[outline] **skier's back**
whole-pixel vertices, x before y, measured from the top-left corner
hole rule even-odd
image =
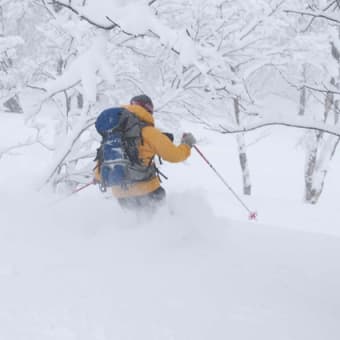
[[[169,138],[154,126],[153,109],[153,104],[150,98],[145,95],[140,95],[132,98],[129,105],[123,106],[124,109],[136,116],[139,120],[145,124],[141,131],[141,141],[138,146],[138,157],[142,165],[148,168],[152,168],[157,169],[154,165],[154,157],[158,156],[166,161],[175,163],[184,161],[190,156],[191,148],[196,142],[194,137],[190,132],[183,135],[180,145],[176,146]],[[112,185],[112,190],[113,196],[117,198],[121,206],[127,208],[152,208],[165,199],[165,191],[160,182],[159,175],[156,170],[149,179],[134,181],[125,185]],[[100,172],[98,166],[95,175],[96,179],[100,181]]]

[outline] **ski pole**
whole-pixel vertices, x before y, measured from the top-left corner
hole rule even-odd
[[[209,166],[215,173],[223,183],[229,190],[239,202],[245,209],[249,214],[248,218],[251,220],[256,220],[257,216],[257,213],[253,211],[251,211],[248,207],[242,200],[239,196],[219,173],[215,168],[208,160],[196,145],[193,145],[193,146],[198,153],[202,158]]]
[[[84,189],[93,184],[95,184],[95,180],[92,180],[92,181],[84,185],[79,188],[72,191],[69,196],[73,195],[79,192]]]
[[[93,184],[97,184],[96,183],[94,179],[92,181],[86,184],[85,184],[79,188],[74,190],[65,197],[63,197],[53,203],[53,205],[55,205],[67,199],[73,195],[79,192]]]

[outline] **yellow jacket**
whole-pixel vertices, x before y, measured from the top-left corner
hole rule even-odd
[[[152,114],[139,105],[128,105],[123,107],[136,115],[141,120],[149,124],[149,125],[143,128],[142,131],[143,144],[139,145],[139,156],[145,165],[149,165],[151,160],[156,155],[169,162],[180,162],[186,160],[190,155],[190,147],[184,143],[177,146],[172,143],[168,137],[163,134],[160,130],[154,127],[154,120]],[[122,188],[121,186],[112,186],[112,192],[115,197],[119,198],[144,195],[154,191],[160,187],[160,181],[157,176],[148,181],[135,183],[130,185],[126,188]],[[95,179],[100,180],[100,176],[98,167],[96,167],[95,174]]]

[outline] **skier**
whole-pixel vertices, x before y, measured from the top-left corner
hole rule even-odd
[[[169,137],[154,126],[153,110],[154,108],[152,101],[147,95],[144,94],[133,97],[130,101],[130,105],[123,106],[123,109],[134,115],[144,124],[141,130],[141,141],[138,146],[138,159],[141,160],[142,164],[149,169],[151,164],[155,170],[154,157],[157,155],[166,161],[175,163],[185,161],[190,155],[192,146],[197,142],[192,133],[184,133],[181,140],[181,144],[177,146],[169,139]],[[114,185],[111,187],[113,196],[117,199],[119,203],[123,208],[132,209],[149,209],[154,210],[156,206],[165,199],[166,193],[160,182],[159,175],[156,170],[148,179],[140,181],[132,181],[127,185]],[[100,182],[100,170],[97,165],[95,173],[95,179]]]

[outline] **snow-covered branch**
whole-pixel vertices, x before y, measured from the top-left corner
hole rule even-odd
[[[99,5],[97,1],[88,2],[85,6],[77,6],[73,5],[68,2],[59,0],[53,0],[52,2],[68,9],[87,22],[96,27],[107,30],[111,30],[118,27],[124,34],[136,37],[143,37],[147,35],[158,39],[162,45],[168,47],[179,56],[183,65],[187,65],[191,64],[195,65],[202,70],[204,68],[200,61],[200,53],[199,49],[185,31],[172,28],[162,22],[156,14],[150,9],[150,5],[141,3],[135,4],[129,4],[120,5],[114,4],[108,1],[101,0]],[[205,50],[207,55],[211,54],[210,49],[201,47],[200,50]]]
[[[0,159],[7,154],[9,154],[13,151],[21,148],[31,146],[37,143],[36,142],[35,140],[28,139],[27,141],[19,143],[18,144],[3,148],[4,149],[0,149]]]
[[[340,24],[340,20],[336,17],[324,14],[323,12],[308,12],[302,11],[288,10],[283,11],[289,14],[295,14],[303,16],[309,16],[309,17],[325,19],[329,21],[336,22],[334,23]]]
[[[65,3],[61,1],[56,0],[52,0],[52,4],[56,4],[62,7],[64,7],[68,9],[77,15],[81,19],[86,21],[90,24],[95,26],[98,28],[106,30],[111,30],[117,27],[119,26],[111,21],[111,24],[107,25],[104,25],[95,21],[92,19],[91,19],[85,15],[82,15],[79,10],[72,6],[68,3]]]
[[[242,127],[238,127],[232,126],[228,127],[224,125],[220,125],[219,128],[214,128],[221,133],[226,134],[243,133],[252,131],[261,128],[271,126],[283,126],[302,129],[306,129],[313,130],[330,134],[335,136],[340,137],[340,127],[320,122],[316,122],[308,119],[304,117],[296,117],[289,119],[285,118],[279,119],[280,118],[271,119],[262,119],[257,121],[250,124],[245,125]]]
[[[43,142],[40,136],[41,132],[41,128],[39,127],[32,127],[32,128],[36,129],[36,136],[27,138],[27,140],[23,142],[18,143],[14,145],[9,146],[2,149],[0,149],[0,159],[7,154],[9,154],[13,151],[23,148],[38,144],[39,144],[43,147],[49,151],[53,151],[54,149],[50,146]]]
[[[305,84],[304,85],[300,87],[302,88],[306,88],[310,90],[318,92],[328,94],[326,93],[332,94],[336,94],[340,95],[340,91],[332,90],[327,88],[321,89],[323,88],[319,88]]]
[[[95,120],[94,118],[88,118],[85,116],[83,120],[80,121],[72,134],[68,139],[64,145],[59,151],[57,157],[56,155],[55,160],[50,169],[49,174],[45,180],[44,185],[49,183],[57,172],[60,167],[66,159],[71,152],[74,146],[79,139],[82,135],[88,128],[94,124]]]

